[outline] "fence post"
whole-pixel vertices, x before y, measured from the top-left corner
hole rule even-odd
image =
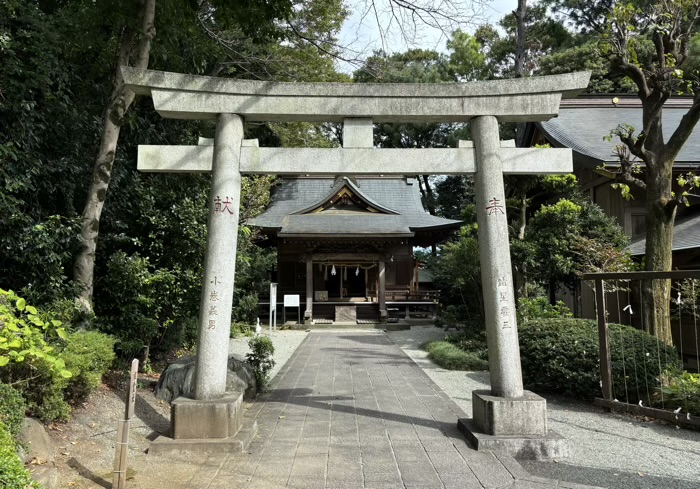
[[[595,288],[600,351],[600,374],[603,398],[609,401],[613,400],[611,361],[611,356],[609,346],[609,342],[608,327],[606,319],[606,309],[603,283],[602,279],[595,279]]]

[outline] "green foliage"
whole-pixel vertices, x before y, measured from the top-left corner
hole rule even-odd
[[[0,289],[0,369],[0,377],[3,381],[14,385],[21,384],[26,388],[40,375],[58,376],[68,379],[73,375],[66,369],[64,360],[58,357],[55,352],[55,347],[48,344],[50,339],[66,340],[68,336],[60,321],[54,320],[43,321],[36,308],[26,304],[25,299],[19,297],[12,291],[7,291]]]
[[[274,346],[271,339],[266,336],[257,336],[252,338],[248,341],[248,345],[251,351],[246,356],[248,363],[253,367],[256,379],[257,389],[259,393],[265,391],[270,381],[269,374],[275,363],[272,357],[274,353]]]
[[[434,361],[443,368],[450,370],[465,370],[469,371],[478,370],[488,370],[488,362],[480,356],[470,351],[466,351],[451,343],[446,341],[433,341],[424,346],[424,350],[428,352],[428,358]]]
[[[254,324],[258,316],[258,298],[257,294],[248,294],[242,297],[241,297],[233,311],[233,317],[235,322],[238,322],[250,324]]]
[[[538,281],[544,285],[558,284],[573,288],[579,274],[604,270],[611,271],[620,271],[628,269],[631,265],[631,260],[625,248],[629,239],[614,218],[605,214],[599,206],[575,194],[571,199],[561,199],[556,203],[542,206],[531,219],[526,234],[526,240],[529,244],[525,253],[518,254],[515,264],[528,259],[533,261],[527,268],[531,280]]]
[[[114,357],[114,340],[102,333],[85,331],[73,332],[66,331],[61,322],[51,318],[49,314],[42,313],[12,292],[0,290],[0,381],[10,385],[19,391],[26,400],[28,411],[43,421],[67,420],[71,411],[68,401],[82,400],[99,386],[102,376],[110,366]]]
[[[527,6],[525,21],[525,49],[524,70],[526,77],[537,69],[539,58],[553,51],[571,45],[573,34],[567,30],[564,24],[546,15],[546,8],[537,4]],[[484,47],[491,76],[497,78],[505,78],[515,76],[514,67],[517,30],[516,18],[514,13],[509,13],[499,23],[500,30],[490,25],[479,26],[475,34],[477,41]]]
[[[11,435],[16,437],[19,433],[21,429],[23,420],[25,416],[26,404],[20,392],[9,385],[0,382],[0,423],[4,424]]]
[[[464,313],[460,319],[477,318],[482,316],[483,304],[483,294],[481,288],[481,278],[478,242],[476,238],[464,235],[468,231],[462,228],[463,235],[456,241],[446,243],[440,248],[439,255],[428,262],[429,269],[433,275],[434,284],[444,293],[444,303],[461,306]]]
[[[249,323],[231,322],[230,336],[233,338],[241,336],[250,336],[252,333],[251,326]]]
[[[72,374],[66,390],[66,398],[72,401],[80,401],[85,399],[101,385],[102,377],[112,365],[115,357],[114,349],[115,340],[109,336],[96,331],[79,331],[69,334],[65,348],[61,351],[60,355],[64,360],[67,368]]]
[[[518,317],[518,324],[522,324],[534,319],[557,318],[570,318],[573,316],[570,310],[563,301],[558,301],[555,305],[550,304],[546,297],[540,296],[532,298],[523,297],[519,298],[517,311]]]
[[[655,400],[656,407],[663,407],[667,409],[673,409],[680,408],[684,412],[696,416],[700,415],[700,374],[684,372],[681,374],[671,378],[669,384],[659,388]]]
[[[597,42],[593,40],[580,45],[554,52],[541,58],[537,75],[552,75],[568,73],[579,71],[591,71],[591,78],[586,93],[606,93],[635,92],[636,88],[633,82],[625,76],[611,71],[608,57],[602,53]]]
[[[4,422],[0,421],[0,486],[4,489],[26,489],[30,488],[37,489],[41,489],[41,486],[32,480],[30,474],[25,468],[17,453],[17,446],[10,432]]]
[[[591,320],[569,319],[536,319],[520,325],[519,332],[520,349],[524,383],[536,390],[550,391],[588,399],[600,396],[599,350],[597,324]],[[642,331],[625,325],[610,324],[610,349],[612,361],[614,397],[634,403],[640,400],[648,404],[648,397],[660,384],[659,365],[663,373],[677,371],[681,364],[676,350]]]

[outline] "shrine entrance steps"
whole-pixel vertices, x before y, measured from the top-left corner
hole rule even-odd
[[[258,423],[258,432],[245,453],[213,456],[194,474],[187,486],[192,488],[267,489],[286,488],[389,489],[393,488],[470,489],[501,487],[529,489],[545,489],[557,487],[583,487],[530,476],[511,456],[490,452],[477,452],[467,444],[457,428],[457,420],[467,416],[385,333],[356,331],[319,331],[310,333],[275,378],[268,393],[249,405],[245,417]]]

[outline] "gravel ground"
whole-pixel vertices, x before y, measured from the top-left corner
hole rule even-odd
[[[274,377],[284,365],[304,339],[308,333],[304,331],[290,330],[278,330],[273,332],[271,337],[275,350],[273,357],[275,361],[275,365],[271,372],[270,379]],[[230,353],[235,355],[240,358],[244,359],[246,354],[250,351],[248,344],[248,337],[238,337],[230,339]],[[262,332],[266,336],[270,336],[266,329]]]
[[[700,485],[700,432],[678,429],[670,425],[654,422],[648,422],[626,415],[605,413],[593,405],[547,394],[549,427],[569,439],[570,458],[554,462],[539,462],[523,461],[522,465],[534,475],[613,488],[631,488],[698,489]],[[439,367],[427,358],[427,354],[419,348],[426,341],[442,338],[445,332],[432,326],[413,326],[410,331],[390,332],[389,336],[425,371],[440,388],[457,402],[467,414],[471,414],[471,390],[488,387],[488,372],[475,372],[449,371]]]

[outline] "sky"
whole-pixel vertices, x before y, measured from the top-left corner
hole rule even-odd
[[[377,49],[383,49],[389,52],[399,52],[416,47],[441,51],[445,50],[446,38],[442,31],[424,24],[418,24],[413,41],[406,42],[406,36],[402,35],[397,22],[393,21],[389,12],[390,0],[348,0],[347,3],[352,13],[345,23],[338,37],[340,45],[348,47],[347,58],[364,58]],[[513,11],[517,5],[517,0],[483,0],[484,4],[474,10],[468,0],[455,0],[462,10],[461,15],[454,15],[455,19],[472,19],[460,26],[454,24],[448,27],[453,29],[459,27],[468,32],[472,32],[479,25],[485,23],[495,23],[507,13]],[[339,62],[339,69],[350,74],[358,66],[348,62]],[[417,4],[436,3],[429,0],[414,0]],[[377,6],[377,15],[368,7],[372,3]],[[390,27],[383,37],[378,24],[385,30]],[[412,25],[410,19],[402,23],[405,25]]]

